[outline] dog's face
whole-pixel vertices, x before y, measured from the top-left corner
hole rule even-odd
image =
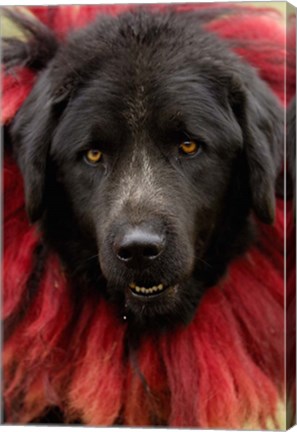
[[[73,37],[52,59],[16,118],[12,131],[17,157],[24,175],[28,212],[33,221],[40,219],[49,243],[56,248],[71,271],[83,282],[103,291],[110,300],[119,304],[124,315],[131,320],[146,325],[154,323],[187,321],[191,318],[205,287],[213,284],[224,272],[228,263],[246,244],[251,210],[264,222],[272,222],[274,209],[274,184],[282,131],[280,110],[269,90],[252,69],[245,65],[218,40],[200,30],[194,17],[174,15],[141,13],[104,19]]]

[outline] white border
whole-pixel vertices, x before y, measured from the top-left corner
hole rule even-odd
[[[88,431],[117,432],[122,432],[125,430],[136,431],[134,432],[149,430],[156,430],[156,428],[125,428],[113,427],[111,428],[82,426],[43,426],[39,425],[31,426],[17,426],[1,425],[4,431],[8,430],[13,431],[37,432],[37,430],[43,430],[54,429],[54,432],[62,432],[69,431],[76,432],[83,431],[88,432]],[[36,0],[19,0],[15,1],[11,0],[0,1],[0,6],[13,6],[18,5],[22,6],[55,5],[63,5],[84,4],[82,0],[59,0],[61,1],[49,0],[43,2]],[[88,0],[85,4],[97,5],[98,4],[122,4],[129,3],[127,4],[152,3],[197,3],[197,0],[189,0],[185,1],[181,0],[163,0],[159,1],[153,0],[116,0],[118,1],[108,0],[99,1],[93,0]],[[233,0],[216,0],[215,3],[250,3],[250,0],[243,0],[239,1]],[[186,429],[171,429],[157,428],[157,432],[168,432],[181,431]],[[204,432],[215,432],[213,429],[195,429]],[[290,3],[297,8],[297,0],[291,0]],[[289,431],[297,432],[297,426],[295,426]],[[202,0],[204,4],[206,2],[213,3],[213,0]],[[274,3],[274,1],[267,1],[267,3]],[[237,432],[243,432],[241,430]]]
[[[18,5],[22,6],[55,5],[63,5],[86,4],[94,5],[103,4],[121,4],[158,3],[197,3],[200,1],[194,0],[190,0],[186,1],[182,0],[164,0],[160,1],[154,0],[130,0],[126,1],[122,0],[100,0],[102,1],[94,0],[89,0],[84,3],[83,0],[47,0],[43,2],[39,0],[4,0],[0,1],[0,6],[13,6]],[[214,3],[212,2],[221,3],[251,3],[251,0],[242,0],[238,1],[234,0],[215,0],[217,1],[209,0],[201,0],[201,2],[206,3]],[[291,0],[290,3],[296,7],[297,5],[297,0]],[[264,3],[280,3],[277,1],[269,1],[269,0]],[[285,1],[279,1],[283,3],[288,3]]]

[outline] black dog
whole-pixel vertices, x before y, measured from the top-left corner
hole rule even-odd
[[[30,220],[39,223],[49,246],[58,252],[76,290],[99,291],[111,301],[118,304],[120,313],[130,322],[149,328],[190,321],[203,292],[223,275],[230,260],[244,251],[252,239],[252,210],[262,222],[272,223],[274,216],[274,191],[277,172],[281,159],[283,117],[281,108],[270,90],[253,69],[232,52],[226,43],[202,29],[200,13],[155,13],[142,10],[114,17],[103,17],[88,27],[71,35],[67,43],[59,46],[53,35],[41,28],[43,49],[33,50],[34,41],[29,42],[25,51],[23,42],[18,43],[18,50],[4,51],[4,59],[10,68],[22,59],[32,68],[43,69],[32,92],[18,113],[10,131],[17,160],[24,177],[27,208]],[[29,20],[22,18],[27,28]]]

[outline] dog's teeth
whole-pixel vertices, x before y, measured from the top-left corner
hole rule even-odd
[[[163,284],[156,285],[149,288],[144,287],[140,287],[138,286],[134,283],[130,283],[129,286],[132,290],[138,293],[146,294],[147,295],[162,291],[164,288]]]

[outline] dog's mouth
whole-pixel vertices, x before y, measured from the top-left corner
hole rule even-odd
[[[145,330],[158,329],[172,328],[176,324],[181,322],[188,323],[188,317],[192,316],[195,310],[197,295],[193,296],[192,291],[188,289],[187,280],[164,281],[140,279],[127,284],[124,290],[124,306],[121,310],[123,318],[131,325],[134,332],[136,323],[141,331]]]
[[[155,299],[155,298],[163,296],[165,293],[169,293],[171,291],[176,291],[178,285],[171,286],[167,286],[162,283],[150,286],[142,286],[135,283],[130,283],[129,286],[128,290],[129,294],[136,298],[144,300]]]

